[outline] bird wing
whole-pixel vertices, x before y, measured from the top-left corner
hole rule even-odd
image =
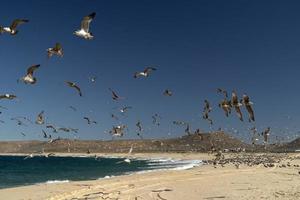
[[[74,87],[78,92],[81,97],[82,95],[81,90],[76,84]]]
[[[86,119],[89,125],[90,123],[90,119],[88,117],[84,117],[85,121]]]
[[[34,65],[28,68],[27,71],[27,75],[33,75],[34,71],[40,67],[39,63],[38,65]]]
[[[25,19],[15,19],[12,23],[10,27],[11,30],[16,30],[17,26],[22,24],[25,23],[29,22],[29,20]]]
[[[255,121],[254,112],[251,105],[247,104],[249,105],[246,105],[246,108],[249,114],[249,119],[252,119],[250,120]]]
[[[84,17],[82,21],[81,22],[81,30],[82,28],[85,32],[89,32],[89,26],[91,22],[94,18],[96,15],[96,13],[94,12],[89,15]]]
[[[243,118],[242,113],[239,106],[235,106],[235,109],[240,120],[243,121]]]
[[[145,72],[146,74],[151,72],[152,71],[158,70],[156,68],[152,67],[148,67],[144,70],[144,74]]]

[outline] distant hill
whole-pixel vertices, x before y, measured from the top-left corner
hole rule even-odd
[[[272,151],[277,152],[275,151],[280,152],[295,152],[296,150],[300,150],[300,138],[298,138],[288,143],[282,144],[283,145],[274,146],[272,149]]]
[[[135,140],[123,140],[119,139],[107,141],[91,140],[71,140],[63,139],[50,143],[42,141],[22,141],[0,142],[0,153],[39,153],[43,151],[47,152],[66,153],[68,152],[73,153],[86,153],[88,150],[92,153],[127,153],[133,144],[134,153],[151,152],[206,152],[211,150],[212,146],[216,148],[225,149],[243,148],[250,149],[250,145],[246,144],[235,138],[223,132],[194,134],[172,139],[157,139]]]

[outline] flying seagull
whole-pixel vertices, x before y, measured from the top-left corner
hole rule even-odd
[[[63,57],[63,51],[62,47],[60,43],[56,43],[54,47],[50,48],[47,49],[47,52],[48,58],[53,57],[51,56],[55,55],[59,57]]]
[[[224,99],[219,103],[219,107],[223,109],[225,113],[226,117],[230,116],[228,115],[231,114],[231,102],[226,99]]]
[[[187,122],[179,121],[173,121],[174,126],[175,125],[177,125],[180,126],[178,125],[183,126],[189,124]]]
[[[44,111],[41,111],[38,115],[36,120],[36,124],[41,125],[45,123],[44,116],[43,117]]]
[[[92,76],[94,77],[89,77],[89,80],[93,83],[95,83],[96,82],[97,76]]]
[[[86,117],[83,118],[88,121],[86,122],[89,124],[93,123],[96,124],[98,123],[95,121],[90,120],[90,118]]]
[[[44,138],[48,138],[48,137],[47,133],[43,130],[42,129],[43,137]]]
[[[239,102],[238,97],[235,91],[233,91],[232,94],[232,98],[231,103],[233,108],[234,107],[237,114],[240,120],[243,121],[243,118],[242,113],[240,109],[240,105],[241,106],[243,105]]]
[[[160,126],[160,120],[161,118],[157,113],[153,115],[152,118],[152,123],[155,125]]]
[[[54,130],[53,131],[53,133],[57,133],[58,132],[57,128],[50,124],[46,126],[46,128]]]
[[[66,81],[66,82],[68,86],[77,90],[79,94],[79,96],[82,96],[81,89],[79,88],[80,87],[75,84],[75,83],[68,81]]]
[[[217,93],[223,94],[225,98],[228,98],[228,94],[226,90],[219,88],[217,88]]]
[[[81,26],[80,29],[75,31],[74,34],[79,37],[90,40],[94,37],[90,31],[89,33],[89,28],[91,21],[95,18],[96,14],[95,12],[94,12],[89,15],[84,17],[81,22]]]
[[[145,71],[140,72],[136,72],[135,71],[134,78],[138,78],[142,76],[144,77],[148,77],[152,71],[156,71],[157,69],[153,67],[147,67],[143,70]]]
[[[132,109],[132,107],[130,106],[126,106],[120,109],[121,114],[122,113],[125,113],[126,112],[130,109]]]
[[[13,120],[17,122],[17,125],[21,126],[22,125],[26,126],[20,119],[16,118],[11,118],[11,120]]]
[[[143,129],[140,121],[139,120],[136,124],[137,129],[138,128],[136,132],[137,132],[137,135],[142,138],[142,135],[141,135],[143,131]]]
[[[209,117],[209,113],[211,112],[212,108],[210,106],[210,102],[209,104],[208,100],[206,100],[204,101],[205,105],[203,111],[203,119],[208,120],[211,125],[213,124],[212,118],[211,120]]]
[[[116,120],[120,120],[119,119],[116,115],[112,114],[111,113],[111,117]]]
[[[78,110],[73,106],[69,106],[69,108],[73,110],[75,112]]]
[[[30,21],[26,19],[15,19],[11,25],[10,27],[4,27],[0,26],[0,34],[4,33],[4,32],[8,33],[12,35],[16,35],[18,33],[17,26],[28,22]]]
[[[185,130],[185,132],[187,135],[191,135],[190,126],[188,123],[187,126]]]
[[[20,80],[24,82],[26,84],[35,84],[37,81],[38,80],[34,77],[33,76],[34,71],[38,69],[40,67],[39,63],[38,65],[34,65],[29,67],[27,70],[27,74],[25,76],[18,80],[18,81]]]
[[[244,94],[243,97],[242,102],[249,114],[249,122],[254,121],[255,121],[254,112],[252,108],[252,104],[254,103],[250,102],[250,99],[248,95]]]
[[[8,94],[3,94],[5,95],[0,95],[0,100],[3,99],[13,100],[14,99],[18,97],[16,95]]]
[[[268,143],[268,139],[271,131],[271,128],[269,127],[261,133],[264,138],[264,143],[267,144]]]
[[[165,96],[172,96],[173,95],[172,91],[171,91],[168,89],[166,89],[163,94]]]
[[[113,126],[112,130],[108,132],[111,134],[113,135],[111,136],[122,137],[124,135],[124,131],[126,127],[126,125],[120,125],[116,126]]]
[[[112,95],[112,99],[116,101],[120,100],[121,99],[123,98],[119,96],[118,97],[117,93],[110,88],[108,89],[111,91]]]

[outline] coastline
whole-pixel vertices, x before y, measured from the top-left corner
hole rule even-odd
[[[4,189],[0,190],[0,196],[4,199],[29,199],[33,200],[38,199],[47,199],[51,200],[84,198],[89,199],[102,199],[106,197],[122,199],[166,199],[170,200],[195,199],[259,199],[263,197],[283,199],[300,199],[300,175],[296,169],[290,168],[280,168],[276,166],[271,168],[266,168],[262,166],[249,167],[247,166],[242,166],[238,169],[231,165],[215,168],[211,165],[202,165],[188,170],[169,170],[157,171],[118,176],[100,180],[43,184]],[[160,153],[150,154],[134,154],[129,157],[150,159],[165,158],[188,160],[208,160],[214,157],[211,155],[200,153],[185,153],[181,154],[167,153]],[[95,154],[98,156],[112,157],[127,157],[129,154]],[[56,156],[87,156],[87,154],[56,154]],[[295,163],[300,164],[300,160],[295,158]],[[299,154],[292,154],[292,156],[299,156]],[[8,156],[13,154],[4,154]]]

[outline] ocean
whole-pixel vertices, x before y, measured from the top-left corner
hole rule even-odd
[[[0,189],[12,187],[23,186],[44,183],[49,184],[54,183],[74,181],[93,180],[135,173],[141,173],[156,170],[179,170],[188,169],[201,164],[201,160],[183,160],[161,159],[131,159],[131,163],[124,162],[124,158],[102,157],[94,158],[96,157],[52,157],[36,156],[24,160],[25,156],[0,156]]]

